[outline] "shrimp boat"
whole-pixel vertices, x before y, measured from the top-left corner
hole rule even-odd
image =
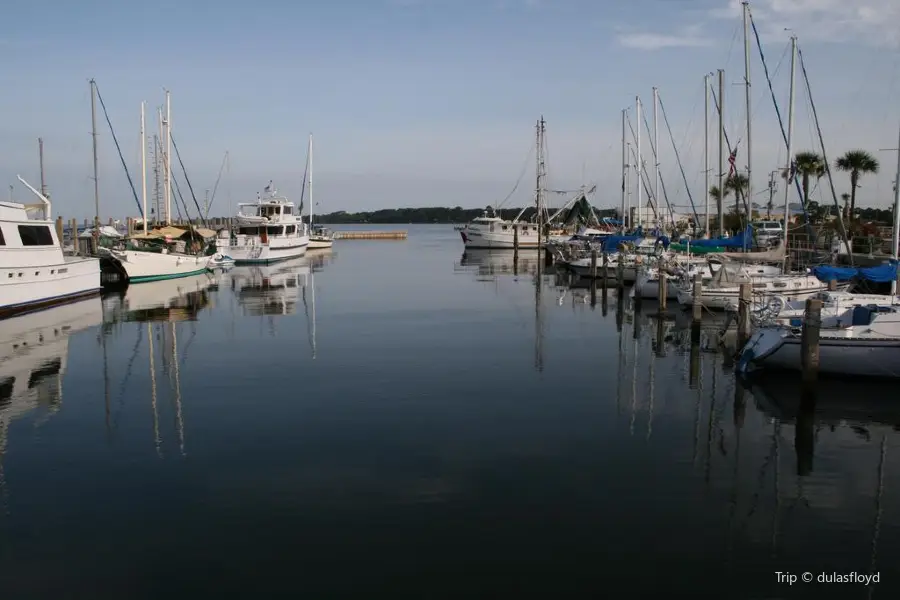
[[[309,246],[310,238],[305,224],[296,212],[294,203],[278,194],[271,181],[264,191],[268,195],[264,197],[258,196],[256,203],[241,203],[234,221],[239,228],[235,231],[223,231],[217,239],[217,251],[233,259],[236,264],[264,264],[304,256]]]

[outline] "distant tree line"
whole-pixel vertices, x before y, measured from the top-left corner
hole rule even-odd
[[[374,211],[354,212],[339,211],[315,216],[315,222],[331,224],[355,224],[360,223],[383,224],[423,224],[427,223],[442,224],[459,224],[466,223],[477,217],[482,216],[484,212],[493,210],[490,206],[485,208],[467,209],[458,206],[453,208],[447,207],[431,207],[384,209]],[[494,210],[496,216],[506,219],[513,219],[522,211],[522,207]],[[594,208],[599,218],[616,215],[615,209],[600,209]],[[522,218],[528,220],[534,217],[536,210],[534,206],[526,208]]]

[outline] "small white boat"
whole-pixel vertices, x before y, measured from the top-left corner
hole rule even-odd
[[[819,338],[819,372],[824,374],[894,378],[900,377],[900,308],[895,304],[873,304],[868,306],[858,305],[849,308],[841,314],[823,320]],[[798,371],[802,369],[801,338],[802,326],[775,326],[758,328],[742,350],[738,365],[740,371],[745,372],[754,367],[765,367],[785,369]]]
[[[208,267],[210,270],[218,268],[222,268],[229,267],[235,265],[235,260],[231,257],[222,253],[218,252],[211,257]]]
[[[309,135],[308,149],[307,168],[308,178],[306,182],[309,192],[309,228],[310,228],[308,248],[311,250],[332,248],[334,241],[334,233],[322,226],[313,224],[313,209],[314,205],[313,198],[312,176],[313,158],[313,136]]]

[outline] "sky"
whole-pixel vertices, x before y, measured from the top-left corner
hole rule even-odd
[[[746,168],[746,114],[743,83],[744,57],[740,3],[729,0],[315,0],[237,2],[233,0],[137,3],[101,0],[10,0],[0,11],[0,178],[18,201],[32,201],[16,174],[39,186],[38,136],[43,138],[46,182],[57,214],[80,218],[94,213],[90,78],[94,78],[140,197],[140,102],[147,102],[147,130],[157,132],[156,108],[164,103],[164,88],[171,91],[172,131],[198,201],[215,185],[226,151],[229,157],[209,214],[228,215],[236,203],[253,201],[270,179],[287,196],[299,200],[310,132],[314,135],[313,196],[317,212],[424,206],[482,207],[488,205],[520,206],[532,201],[534,182],[534,124],[542,115],[546,121],[548,188],[565,191],[596,184],[595,206],[618,207],[621,195],[622,109],[634,123],[638,95],[650,126],[641,133],[643,159],[652,173],[653,86],[659,88],[659,170],[671,204],[682,211],[703,203],[704,74],[725,69],[725,125],[730,139],[738,144],[738,166]],[[880,175],[864,177],[857,199],[861,206],[890,206],[897,161],[897,148],[900,118],[900,4],[896,0],[755,0],[750,4],[783,117],[787,119],[790,31],[796,35],[807,69],[829,161],[850,148],[865,148],[881,161]],[[769,173],[785,165],[785,147],[756,45],[751,41],[752,180],[755,201],[766,202]],[[99,102],[97,128],[100,216],[122,218],[139,212]],[[794,149],[819,149],[810,103],[798,66]],[[710,110],[710,162],[717,163],[717,116]],[[192,211],[196,212],[173,151],[173,168]],[[813,198],[830,203],[831,190],[823,179]],[[849,190],[846,174],[833,174],[837,195]],[[150,203],[154,174],[148,165]],[[784,203],[781,181],[775,204]],[[566,196],[550,195],[558,205]]]

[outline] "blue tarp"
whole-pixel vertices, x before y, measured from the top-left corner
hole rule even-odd
[[[877,283],[888,283],[894,281],[897,276],[897,261],[892,261],[878,266],[861,268],[845,267],[821,266],[813,268],[812,273],[821,281],[826,281],[834,280],[842,282],[857,278]]]
[[[753,231],[752,226],[748,225],[744,231],[733,237],[729,238],[701,239],[695,240],[691,240],[691,246],[698,247],[711,247],[734,248],[751,248],[753,244]]]

